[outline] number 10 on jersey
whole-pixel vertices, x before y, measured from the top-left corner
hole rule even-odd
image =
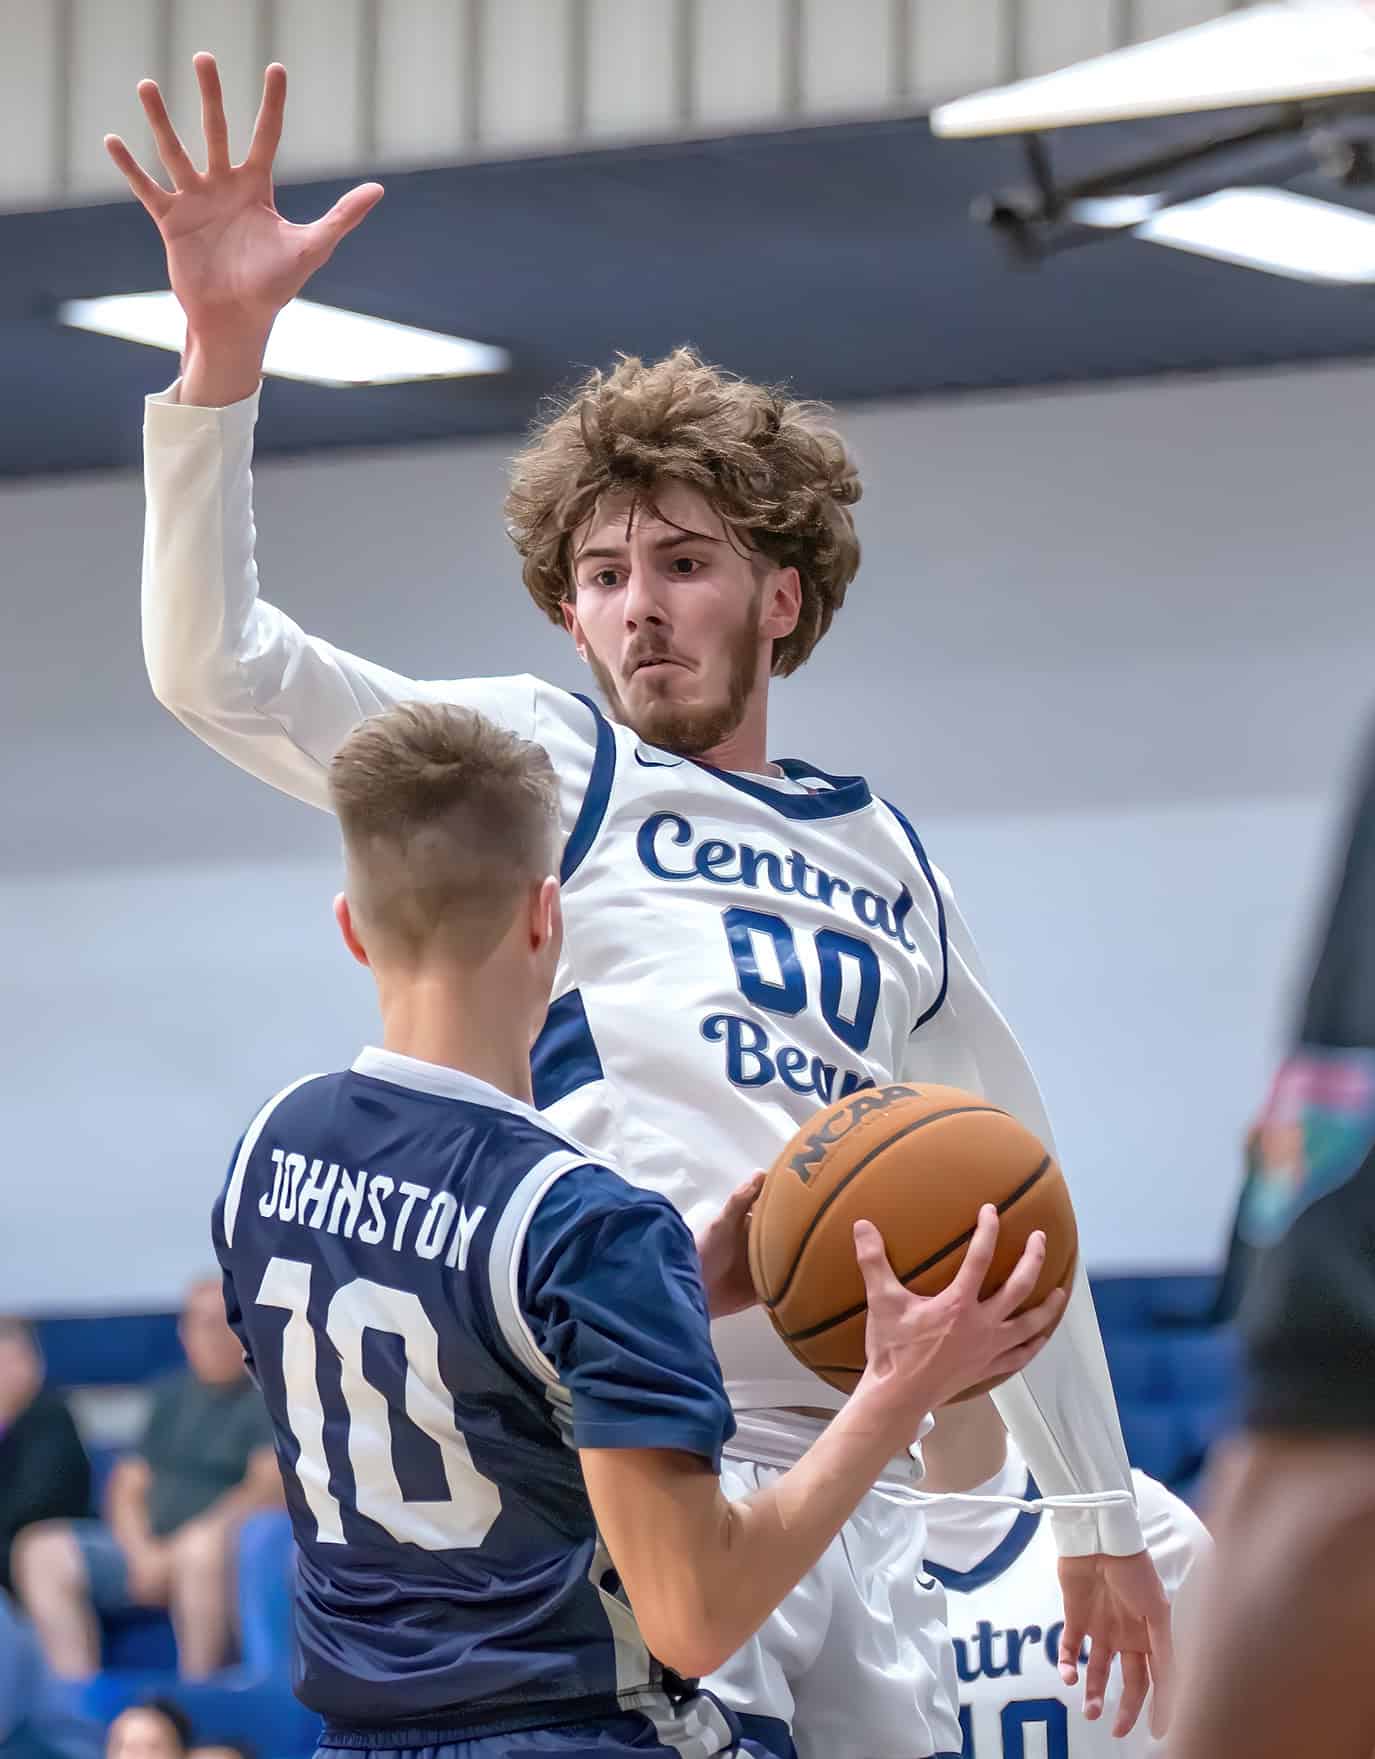
[[[480,1547],[502,1509],[499,1488],[475,1469],[466,1440],[455,1424],[453,1400],[439,1371],[439,1336],[418,1295],[365,1278],[355,1278],[334,1290],[321,1331],[325,1347],[337,1355],[348,1464],[353,1474],[355,1510],[398,1540],[435,1552]],[[258,1305],[286,1309],[282,1366],[288,1421],[298,1449],[295,1472],[303,1497],[315,1517],[319,1543],[347,1543],[340,1501],[330,1482],[340,1482],[325,1449],[326,1414],[319,1377],[320,1338],[309,1316],[311,1265],[276,1256],[268,1261],[257,1297]],[[401,1489],[392,1454],[393,1415],[402,1417],[438,1445],[447,1495],[429,1500],[406,1499]],[[404,1411],[393,1414],[385,1395],[363,1374],[364,1330],[399,1337],[405,1354]]]

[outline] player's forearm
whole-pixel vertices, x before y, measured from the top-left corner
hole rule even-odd
[[[251,467],[256,402],[252,399],[224,409],[192,407],[165,396],[148,400],[145,425],[146,520],[142,596],[144,655],[156,696],[197,736],[251,773],[312,805],[327,807],[327,764],[342,740],[363,718],[420,693],[414,682],[338,650],[301,630],[290,618],[258,597]]]
[[[1058,1496],[1125,1491],[1127,1498],[1077,1514],[1055,1513],[1053,1519],[1057,1548],[1063,1556],[1100,1552],[1124,1556],[1143,1550],[1144,1542],[1135,1508],[1130,1470],[1087,1278],[1081,1264],[1068,1307],[1055,1333],[1029,1368],[994,1392],[995,1403],[1022,1451],[1043,1494]]]
[[[205,720],[253,713],[254,690],[245,668],[258,605],[258,580],[254,557],[251,466],[256,400],[251,398],[228,409],[192,406],[177,386],[146,404],[144,435],[146,509],[142,583],[142,627],[145,662],[155,695],[174,712],[195,714]]]
[[[858,1392],[798,1463],[773,1483],[736,1502],[727,1499],[699,1462],[695,1471],[680,1455],[665,1477],[662,1455],[639,1482],[624,1479],[625,1461],[611,1460],[608,1477],[604,1455],[583,1454],[584,1468],[600,1528],[635,1609],[646,1642],[661,1661],[690,1678],[710,1673],[746,1642],[819,1558],[892,1459],[913,1439],[921,1414],[896,1410],[892,1401],[868,1389]]]
[[[765,1488],[730,1506],[721,1548],[710,1558],[715,1571],[713,1600],[723,1617],[717,1631],[728,1655],[740,1646],[814,1565],[894,1459],[911,1445],[925,1412],[902,1407],[863,1385],[796,1464]]]
[[[1185,1671],[1169,1748],[1171,1759],[1215,1759],[1218,1754],[1245,1753],[1248,1759],[1284,1759],[1321,1752],[1322,1759],[1369,1759],[1375,1716],[1375,1676],[1360,1664],[1363,1633],[1375,1628],[1375,1440],[1266,1436],[1243,1443],[1228,1464],[1216,1525],[1217,1550],[1198,1615],[1208,1642],[1184,1645]]]

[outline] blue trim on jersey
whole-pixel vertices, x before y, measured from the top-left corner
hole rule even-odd
[[[782,759],[778,766],[789,780],[803,782],[812,777],[828,783],[826,791],[799,795],[776,789],[761,779],[718,768],[697,759],[691,759],[699,769],[776,810],[785,817],[800,820],[825,819],[849,814],[871,804],[872,796],[865,778],[834,776],[800,760]]]
[[[552,1004],[531,1053],[532,1088],[536,1107],[543,1111],[583,1086],[604,1079],[604,1070],[587,1018],[583,999],[578,989],[572,989]]]
[[[927,1557],[924,1561],[925,1567],[946,1589],[968,1593],[980,1589],[996,1579],[1015,1564],[1036,1536],[1042,1516],[1041,1512],[1025,1510],[1019,1514],[1006,1536],[982,1561],[965,1572],[939,1565]],[[1028,1471],[1025,1498],[1030,1501],[1039,1498],[1040,1492],[1032,1475]]]
[[[942,961],[942,979],[936,998],[911,1029],[913,1034],[929,1021],[940,1009],[946,998],[949,982],[949,958],[947,922],[944,902],[931,865],[915,828],[902,812],[890,801],[884,800],[884,804],[897,820],[908,838],[924,875],[931,888],[936,903],[938,932]]]
[[[591,698],[577,694],[576,699],[584,704],[594,716],[596,741],[591,772],[578,815],[564,848],[560,872],[561,883],[567,884],[588,853],[604,820],[615,770],[615,739],[611,726]]]

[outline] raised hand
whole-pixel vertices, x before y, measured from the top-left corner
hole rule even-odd
[[[920,1406],[917,1417],[981,1383],[1020,1371],[1034,1358],[1065,1308],[1066,1296],[1058,1288],[1029,1312],[1017,1313],[1037,1285],[1045,1254],[1045,1237],[1039,1230],[1032,1233],[1016,1266],[1000,1288],[983,1300],[980,1293],[995,1254],[999,1224],[995,1206],[984,1205],[959,1271],[946,1289],[932,1298],[910,1292],[893,1273],[880,1232],[865,1220],[855,1224],[856,1251],[866,1288],[867,1303],[865,1380],[886,1384],[900,1397],[905,1387]]]
[[[184,402],[228,402],[250,393],[254,386],[274,318],[383,196],[380,184],[364,183],[347,192],[322,218],[303,226],[287,222],[275,208],[272,172],[282,128],[286,91],[286,70],[276,63],[266,70],[263,95],[248,154],[241,164],[233,165],[217,65],[212,54],[193,58],[201,97],[206,169],[196,167],[173,126],[157,83],[146,79],[137,89],[171,188],[170,192],[140,165],[124,141],[114,135],[105,138],[108,152],[157,226],[166,247],[170,285],[187,316],[188,352],[182,393]]]

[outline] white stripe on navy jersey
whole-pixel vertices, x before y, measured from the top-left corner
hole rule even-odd
[[[225,1193],[223,1213],[223,1224],[227,1244],[232,1246],[246,1170],[260,1135],[271,1115],[278,1105],[307,1082],[322,1078],[317,1074],[302,1077],[286,1086],[266,1102],[251,1122],[240,1144]]]
[[[521,1309],[519,1287],[523,1248],[535,1211],[554,1183],[575,1167],[588,1164],[585,1156],[571,1151],[555,1151],[531,1167],[507,1200],[488,1247],[487,1268],[493,1308],[507,1344],[525,1367],[551,1389],[559,1386],[557,1370],[540,1349]]]

